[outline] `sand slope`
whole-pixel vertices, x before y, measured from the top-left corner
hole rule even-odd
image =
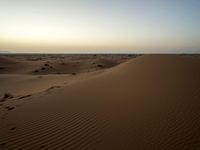
[[[7,111],[1,120],[0,129],[1,134],[0,139],[0,144],[2,149],[82,149],[143,149],[192,149],[192,150],[200,148],[200,114],[200,61],[198,57],[181,56],[171,55],[146,55],[131,60],[113,68],[104,71],[104,73],[86,78],[50,91],[46,91],[27,97],[20,99],[14,101],[23,101],[17,108],[15,104],[8,101],[4,102],[2,107],[15,105],[15,109]]]

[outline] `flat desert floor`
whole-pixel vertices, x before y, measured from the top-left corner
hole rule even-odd
[[[200,56],[196,55],[0,55],[0,149],[3,150],[33,150],[42,149],[47,150],[51,149],[80,150],[134,150],[170,150],[175,149],[200,150]]]

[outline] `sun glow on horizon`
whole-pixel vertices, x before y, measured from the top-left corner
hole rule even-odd
[[[200,32],[198,29],[198,25],[200,25],[200,21],[197,21],[200,16],[196,12],[199,2],[195,0],[191,2],[185,2],[171,1],[167,2],[159,1],[124,1],[120,0],[116,1],[100,1],[91,2],[90,0],[76,1],[64,1],[60,0],[56,1],[48,0],[42,2],[38,0],[34,1],[24,0],[20,0],[17,2],[8,3],[12,0],[4,1],[0,1],[0,50],[10,49],[14,51],[20,51],[20,49],[41,49],[44,51],[59,49],[66,50],[76,50],[81,52],[83,49],[90,50],[106,49],[111,52],[114,50],[121,49],[133,51],[142,50],[150,52],[160,48],[160,52],[171,49],[176,51],[181,50],[200,50]],[[197,5],[188,5],[192,3]]]

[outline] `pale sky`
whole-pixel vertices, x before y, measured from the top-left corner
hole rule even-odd
[[[143,52],[150,53],[200,53],[200,0],[0,0],[0,51],[4,51],[28,53],[32,53],[36,52],[43,53],[97,53],[113,52],[122,53],[139,53]]]

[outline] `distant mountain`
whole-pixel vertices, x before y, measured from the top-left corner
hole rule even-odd
[[[10,54],[12,52],[8,51],[0,50],[0,54]]]

